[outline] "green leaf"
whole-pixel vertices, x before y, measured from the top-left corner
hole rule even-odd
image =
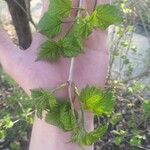
[[[56,16],[53,16],[49,13],[45,13],[41,20],[39,22],[37,27],[40,32],[44,35],[46,35],[46,36],[51,38],[52,37],[56,36],[57,35],[61,32],[61,24],[62,22],[60,18]]]
[[[61,48],[58,43],[51,41],[47,41],[41,45],[41,50],[38,55],[38,58],[42,60],[48,60],[52,62],[56,61],[60,58],[61,54],[61,50],[62,52]]]
[[[111,117],[111,121],[110,121],[112,125],[116,125],[117,124],[121,121],[123,117],[121,113],[116,113]]]
[[[63,48],[63,53],[64,57],[75,57],[82,53],[84,53],[84,47],[83,49],[84,40],[89,36],[92,31],[92,29],[90,25],[87,21],[86,19],[81,19],[81,18],[77,20],[73,27],[71,32],[65,37],[62,39],[61,40],[61,45]]]
[[[119,136],[115,138],[114,141],[114,142],[116,145],[120,145],[123,140],[123,137],[119,137]]]
[[[71,137],[71,141],[72,143],[76,143],[80,145],[80,146],[83,145],[81,146],[85,145],[85,141],[84,141],[86,133],[85,131],[78,128],[74,130],[72,136]]]
[[[49,9],[48,10],[41,19],[38,24],[38,28],[40,32],[48,37],[53,37],[57,35],[61,32],[61,27],[62,19],[65,17],[69,16],[71,8],[71,0],[51,0],[50,3]]]
[[[131,146],[141,146],[141,138],[139,138],[135,136],[131,138],[129,143],[130,143]]]
[[[74,57],[78,55],[79,55],[79,54],[84,52],[83,49],[83,45],[80,38],[75,36],[74,34],[71,34],[65,37],[61,40],[61,45],[63,48],[63,53],[64,57]]]
[[[32,95],[31,93],[32,100],[31,104],[36,110],[37,108],[37,115],[38,117],[42,117],[42,112],[45,110],[50,109],[50,110],[56,107],[57,106],[57,102],[54,96],[51,92],[40,89],[36,89],[38,90],[31,90]]]
[[[99,127],[95,130],[91,132],[89,132],[89,133],[83,130],[77,129],[72,136],[72,138],[71,142],[74,142],[82,146],[89,146],[96,142],[100,139],[106,134],[108,129],[108,125],[104,125],[104,126]]]
[[[79,98],[82,103],[84,109],[92,112],[96,115],[104,115],[102,114],[110,115],[113,111],[114,106],[115,102],[114,95],[110,92],[105,92],[95,87],[91,87],[87,86],[86,88],[82,89],[82,90],[80,94],[80,98]]]
[[[120,23],[122,21],[122,17],[120,16],[122,16],[119,9],[115,6],[107,4],[103,4],[105,5],[101,5],[97,6],[96,10],[93,12],[89,18],[89,20],[92,26],[96,27],[97,28],[103,29],[103,30],[107,29],[110,25]]]
[[[77,125],[76,117],[72,114],[71,107],[69,102],[58,102],[57,108],[56,106],[51,112],[50,110],[46,116],[45,121],[48,123],[58,127],[59,128],[63,129],[65,131],[72,131]]]
[[[52,16],[56,16],[65,17],[69,16],[71,8],[72,2],[71,0],[50,0],[49,11],[49,12]]]
[[[57,107],[56,107],[51,111],[48,112],[45,118],[45,121],[50,124],[62,129],[63,129],[63,126],[60,120],[60,112],[59,108],[61,107],[58,103]]]
[[[84,108],[88,110],[94,110],[99,104],[100,100],[103,95],[102,91],[99,89],[95,87],[93,87],[87,86],[86,88],[82,89],[81,93],[80,94],[80,101],[84,104]]]
[[[66,103],[65,105],[61,107],[60,112],[60,122],[62,123],[63,127],[63,128],[65,131],[69,131],[73,130],[76,126],[76,122],[77,124],[76,119],[76,118],[73,114],[71,109],[70,104]]]
[[[84,40],[92,33],[92,27],[88,20],[85,18],[79,18],[77,22],[75,24],[73,28],[73,31],[77,38],[78,37],[79,37]]]
[[[97,129],[91,132],[86,134],[85,139],[85,145],[89,146],[96,142],[100,139],[106,134],[108,129],[108,125],[106,123],[106,125],[98,127]]]

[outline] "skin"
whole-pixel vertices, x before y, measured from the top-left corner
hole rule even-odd
[[[52,89],[68,80],[69,69],[70,65],[70,59],[66,59],[62,58],[56,63],[51,63],[43,61],[34,61],[37,59],[37,55],[40,49],[40,45],[45,41],[44,37],[39,33],[33,33],[33,40],[31,45],[26,51],[22,51],[14,45],[5,32],[0,28],[0,62],[5,72],[11,76],[24,90],[30,96],[30,89],[35,89],[39,88],[48,89]],[[79,89],[83,88],[87,85],[94,85],[98,87],[104,87],[107,74],[108,65],[109,61],[109,55],[107,46],[106,41],[107,36],[107,32],[95,30],[85,43],[85,54],[82,54],[75,59],[75,64],[73,74],[73,80]],[[35,117],[32,133],[30,145],[30,150],[79,150],[81,149],[77,144],[67,143],[70,138],[70,132],[65,133],[61,130],[53,126],[46,123],[42,120]],[[87,112],[85,114],[85,125],[88,131],[93,130],[93,115]],[[56,96],[60,98],[64,98],[68,97],[67,89],[64,89],[56,93]],[[94,4],[91,0],[86,0],[87,4],[86,5],[89,11],[93,8]],[[47,10],[48,2],[49,1],[43,0],[43,13]],[[101,1],[98,0],[98,3],[109,3],[105,0]],[[86,150],[91,150],[94,148],[92,147],[86,147]],[[63,25],[64,33],[68,26]],[[74,7],[77,5],[77,1],[73,2]]]

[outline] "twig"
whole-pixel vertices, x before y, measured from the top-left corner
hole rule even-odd
[[[72,58],[71,59],[69,72],[68,85],[69,83],[68,88],[68,93],[71,105],[72,112],[75,116],[74,109],[73,99],[72,92],[72,88],[73,78],[73,74],[74,68],[75,58],[74,57]],[[83,4],[83,0],[80,0],[79,3],[79,8],[81,8],[82,8]],[[80,13],[81,9],[79,9],[77,15],[78,18],[80,15]]]
[[[66,82],[62,84],[53,89],[52,92],[53,93],[67,86],[68,83]]]
[[[123,81],[124,83],[128,83],[127,82],[137,79],[135,80],[140,79],[149,75],[150,75],[150,71],[146,71],[138,75]]]
[[[146,27],[144,20],[141,13],[139,3],[138,3],[137,7],[137,11],[138,13],[144,28],[145,33],[147,37],[149,44],[150,46],[150,39],[149,34]]]
[[[82,11],[80,10],[84,11],[85,9],[81,7],[72,7],[72,9],[76,9]]]
[[[33,114],[34,113],[36,112],[34,111],[30,112],[25,116],[27,117]],[[13,125],[17,123],[22,120],[25,120],[23,119],[19,119],[15,121],[14,120]]]

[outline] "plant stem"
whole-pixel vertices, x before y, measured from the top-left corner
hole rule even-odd
[[[72,93],[72,88],[73,78],[73,74],[74,68],[75,58],[74,57],[72,58],[71,59],[69,73],[68,84],[69,82],[68,88],[68,92],[69,98],[71,105],[72,112],[75,116],[74,107],[73,100],[72,96],[73,98]],[[83,5],[83,0],[80,0],[79,3],[79,8],[81,8]],[[77,17],[81,16],[80,15],[81,10],[82,9],[78,9]]]
[[[58,86],[52,90],[53,93],[67,86],[67,82],[64,83]]]
[[[83,10],[84,12],[85,9],[81,7],[72,7],[72,9]]]
[[[74,111],[74,107],[72,95],[72,90],[73,76],[74,62],[74,58],[71,58],[71,61],[69,73],[68,85],[69,83],[68,88],[68,93],[71,105],[71,107],[73,115],[75,115]]]
[[[78,118],[79,122],[78,120],[79,126],[82,130],[83,128],[83,131],[86,131],[84,121],[85,121],[84,116],[84,110],[83,110],[81,102],[79,101],[80,110],[79,119]],[[79,91],[77,87],[76,88],[75,84],[73,84],[74,92],[79,99]]]

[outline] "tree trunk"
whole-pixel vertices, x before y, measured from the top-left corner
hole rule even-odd
[[[30,46],[32,39],[31,31],[30,28],[29,24],[28,15],[29,10],[27,9],[30,7],[25,5],[30,3],[27,3],[27,0],[6,0],[13,22],[18,37],[19,45],[22,49],[26,49]],[[24,12],[26,11],[27,13]]]

